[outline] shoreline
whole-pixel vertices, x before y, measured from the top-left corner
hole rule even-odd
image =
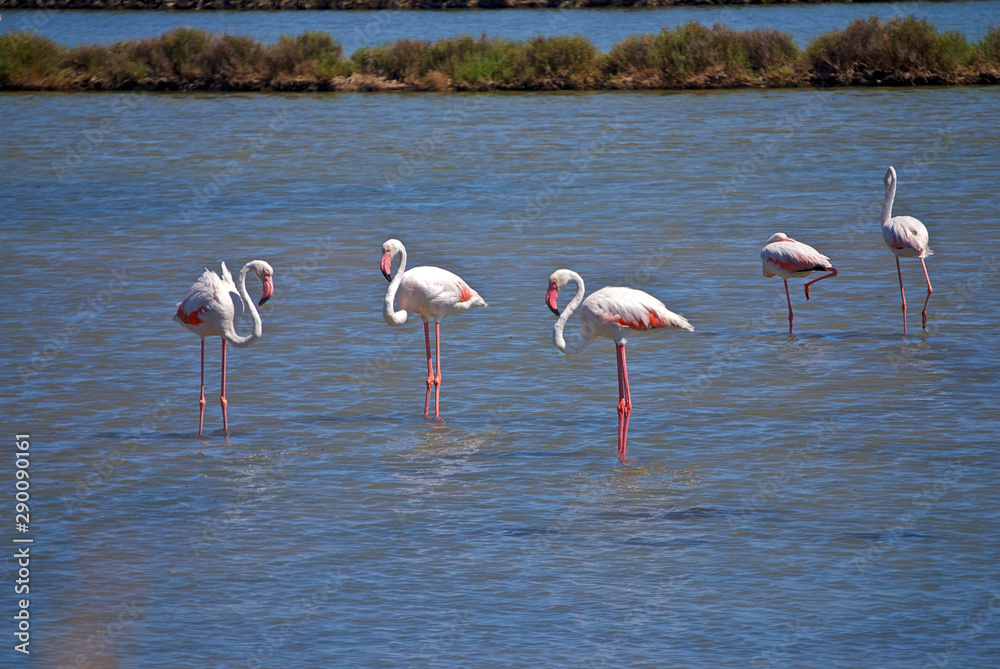
[[[506,91],[697,90],[865,86],[990,85],[1000,84],[1000,27],[994,27],[978,42],[970,43],[959,32],[940,33],[926,21],[908,17],[882,21],[875,17],[855,20],[843,30],[823,33],[801,50],[788,34],[773,30],[732,30],[719,25],[709,28],[694,22],[658,33],[628,37],[602,54],[583,36],[538,37],[528,41],[462,37],[426,42],[405,39],[373,47],[364,47],[345,58],[342,47],[327,33],[313,32],[281,37],[276,44],[264,44],[247,37],[180,28],[151,39],[67,48],[37,34],[25,31],[0,35],[0,91],[128,91],[337,92],[407,91],[458,92]]]

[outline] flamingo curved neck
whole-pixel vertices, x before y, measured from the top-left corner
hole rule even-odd
[[[401,248],[399,253],[401,259],[396,274],[392,279],[386,294],[383,309],[383,316],[386,322],[390,325],[402,325],[407,321],[409,313],[405,310],[395,310],[394,306],[395,298],[405,270],[407,261],[407,256],[405,248]]]
[[[562,333],[569,318],[583,301],[585,293],[585,285],[581,276],[574,272],[570,272],[571,278],[577,285],[577,291],[575,295],[560,315],[553,328],[553,343],[559,350],[569,354],[578,352],[586,347],[593,338],[585,336],[581,329],[581,335],[573,342],[567,343]]]
[[[890,182],[890,187],[886,193],[883,205],[881,218],[884,225],[892,219],[892,209],[896,188],[896,181],[894,177]]]
[[[249,346],[256,342],[262,335],[262,323],[254,302],[249,295],[245,285],[247,273],[250,271],[250,265],[248,264],[241,269],[240,273],[238,289],[242,299],[249,310],[253,324],[253,329],[250,335],[245,337],[240,335],[236,329],[237,324],[234,319],[231,332],[225,338],[236,347],[244,347]]]

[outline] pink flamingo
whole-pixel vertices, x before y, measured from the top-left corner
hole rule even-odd
[[[783,233],[776,233],[768,239],[760,254],[764,277],[778,276],[783,278],[788,305],[789,334],[792,334],[793,314],[787,280],[791,278],[802,277],[814,272],[831,272],[805,284],[805,298],[810,299],[810,286],[823,279],[837,276],[838,272],[829,262],[829,258],[812,247],[792,239]]]
[[[224,423],[224,431],[228,432],[227,407],[228,403],[225,392],[226,366],[226,347],[227,341],[238,347],[250,346],[262,336],[262,325],[260,317],[247,291],[245,283],[247,273],[252,270],[263,285],[262,292],[258,305],[263,305],[273,293],[273,270],[269,264],[260,260],[253,260],[241,269],[238,290],[225,263],[221,264],[221,276],[207,269],[192,286],[184,299],[178,304],[174,319],[201,338],[201,378],[199,435],[203,434],[203,425],[205,405],[204,378],[205,338],[211,336],[220,336],[222,340],[222,356],[220,401]],[[238,334],[236,327],[243,315],[244,303],[248,306],[253,323],[253,333],[245,337]]]
[[[923,223],[914,217],[906,216],[892,217],[891,213],[896,190],[896,173],[891,165],[884,174],[885,197],[881,215],[883,237],[886,244],[896,257],[902,303],[904,334],[907,334],[906,319],[907,308],[903,286],[899,257],[916,257],[920,259],[927,284],[927,292],[922,313],[922,327],[926,329],[928,300],[933,291],[924,260],[934,252],[928,247],[929,237],[928,232]]]
[[[390,283],[385,298],[383,312],[384,319],[389,325],[396,326],[405,323],[410,313],[418,313],[423,320],[428,368],[424,412],[424,417],[428,418],[431,387],[435,388],[435,419],[440,419],[439,402],[441,380],[440,339],[440,320],[447,316],[461,313],[473,307],[486,307],[486,302],[456,274],[440,268],[425,266],[406,270],[407,254],[404,245],[396,239],[389,239],[382,245],[381,272]],[[436,362],[436,375],[432,363],[429,329],[429,320],[435,323]],[[392,260],[397,254],[402,256],[394,278],[391,274]],[[394,302],[398,299],[399,310],[394,308]]]
[[[625,352],[628,337],[664,328],[678,328],[690,331],[695,330],[685,318],[670,311],[663,303],[646,292],[626,287],[604,287],[584,299],[585,285],[580,275],[568,269],[560,269],[550,275],[545,301],[550,310],[559,317],[553,328],[553,342],[556,348],[568,354],[576,353],[586,348],[596,336],[615,341],[618,372],[619,400],[617,407],[619,419],[618,436],[618,452],[620,460],[625,458],[628,426],[632,406],[630,395]],[[565,341],[563,331],[568,319],[577,307],[581,308],[580,317],[581,335],[570,344]],[[570,281],[575,282],[578,290],[561,314],[558,308],[558,291]]]

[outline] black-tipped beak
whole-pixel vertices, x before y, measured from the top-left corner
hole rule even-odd
[[[388,281],[391,283],[391,275],[383,270],[382,273],[383,275],[386,279]]]
[[[266,296],[268,297],[263,297],[257,302],[258,306],[262,306],[265,302],[267,302],[270,296]]]
[[[556,308],[549,306],[549,308],[557,317],[560,316],[560,311]]]

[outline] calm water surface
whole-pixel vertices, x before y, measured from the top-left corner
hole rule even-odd
[[[359,47],[402,39],[434,40],[461,35],[484,35],[524,40],[540,35],[584,34],[603,52],[630,35],[647,34],[693,21],[708,25],[722,23],[734,29],[774,28],[789,33],[803,47],[819,33],[846,27],[852,20],[874,15],[883,19],[910,15],[926,19],[941,31],[958,30],[974,41],[980,39],[990,27],[1000,22],[1000,0],[969,0],[962,2],[914,2],[726,7],[683,7],[660,9],[611,9],[507,11],[393,11],[371,12],[310,11],[256,12],[60,11],[5,10],[0,32],[32,28],[64,44],[109,43],[120,40],[153,37],[183,25],[217,32],[251,35],[260,40],[274,42],[282,35],[321,29],[332,34],[348,53]]]
[[[438,95],[5,94],[0,237],[6,275],[2,364],[8,431],[31,434],[33,514],[32,649],[36,666],[165,667],[805,667],[990,667],[1000,652],[1000,536],[996,404],[1000,388],[997,154],[1000,95],[992,88],[754,92],[686,94]],[[623,283],[647,290],[690,319],[697,330],[636,339],[628,347],[634,401],[628,463],[615,458],[615,362],[609,341],[569,358],[551,346],[552,317],[543,303],[547,275],[563,265],[581,272],[590,288]],[[229,349],[230,436],[222,435],[218,397],[219,343],[209,340],[206,437],[197,437],[198,339],[170,320],[177,303],[205,265],[238,267],[256,257],[274,265],[276,294],[262,310],[264,337],[250,349]],[[390,329],[379,312],[387,285],[378,270],[381,243],[391,236],[407,243],[412,265],[437,264],[461,274],[490,304],[443,323],[443,422],[422,420],[424,362],[420,323]],[[903,336],[895,265],[880,236],[881,177],[889,163],[900,173],[896,212],[919,216],[931,231],[933,288],[927,332],[914,308]],[[788,336],[782,283],[761,277],[758,249],[777,230],[813,245],[831,257],[842,275],[817,285],[808,304],[795,281],[796,334]],[[902,266],[912,303],[922,295],[919,263]],[[7,622],[4,662],[15,661]],[[3,581],[13,583],[14,560],[6,558]]]

